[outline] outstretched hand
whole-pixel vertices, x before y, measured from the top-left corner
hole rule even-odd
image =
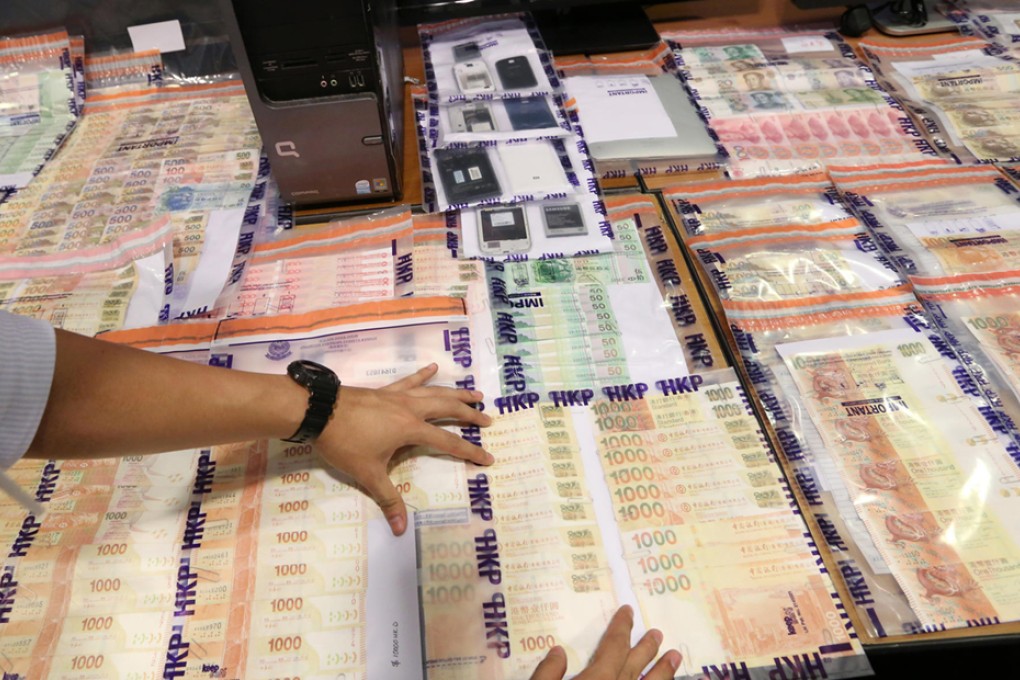
[[[634,647],[630,647],[630,637],[633,624],[633,610],[625,605],[615,613],[599,643],[587,668],[576,676],[574,680],[637,680],[646,666],[654,659],[662,640],[662,633],[655,629],[649,630]],[[533,673],[531,680],[561,680],[568,669],[566,655],[561,647],[557,646],[552,648]],[[681,654],[675,650],[668,650],[643,677],[647,680],[665,680],[672,679],[682,660]]]
[[[407,525],[406,506],[389,476],[389,465],[397,452],[408,446],[424,445],[447,454],[482,465],[489,465],[495,459],[481,448],[429,422],[436,420],[448,420],[480,426],[489,426],[492,418],[468,405],[482,400],[482,394],[474,391],[424,385],[439,371],[437,364],[432,364],[379,390],[342,386],[333,418],[316,443],[320,455],[332,466],[354,478],[378,503],[395,535],[403,534]]]

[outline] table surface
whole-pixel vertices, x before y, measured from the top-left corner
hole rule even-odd
[[[836,22],[843,8],[800,10],[787,0],[696,0],[649,7],[647,12],[659,28],[667,30],[699,29],[729,27],[748,28],[819,22]],[[415,28],[403,28],[401,32],[405,76],[412,81],[404,85],[403,193],[400,200],[380,203],[344,205],[296,211],[298,219],[305,223],[325,220],[348,211],[362,212],[401,205],[421,206],[421,179],[413,108],[410,95],[412,82],[424,82],[424,74],[422,56]],[[872,639],[862,636],[862,641],[871,649],[884,649],[891,652],[898,647],[917,647],[917,651],[907,654],[911,659],[923,654],[932,656],[928,661],[952,665],[951,656],[962,653],[969,657],[977,648],[959,649],[949,641],[969,638],[970,643],[983,642],[985,647],[1002,648],[1004,639],[1010,645],[1020,631],[1020,622],[986,627],[928,634],[921,638],[909,635]],[[665,186],[701,180],[720,173],[691,173],[648,178],[643,185],[652,192]],[[602,182],[603,190],[638,189],[639,185],[633,177],[622,181]],[[913,664],[900,669],[897,663],[889,664],[887,659],[882,667],[895,667],[898,676],[905,669],[919,670]],[[717,314],[721,314],[716,300],[707,300]],[[839,578],[836,583],[844,597],[848,596]],[[880,35],[873,29],[863,37]],[[1020,655],[1014,646],[1008,653]],[[848,42],[855,46],[858,40],[849,38]],[[985,666],[966,666],[975,670]],[[830,569],[836,568],[830,559]],[[949,673],[949,666],[940,666],[945,669]]]
[[[812,10],[800,10],[787,0],[695,0],[649,7],[649,15],[661,28],[670,29],[689,28],[693,29],[714,28],[723,26],[758,27],[831,20],[839,17],[840,9]],[[405,83],[404,89],[403,190],[401,200],[386,202],[349,204],[297,210],[297,217],[304,222],[314,221],[318,215],[326,219],[338,212],[376,210],[405,204],[414,206],[421,205],[421,178],[413,107],[411,103],[411,83]],[[403,55],[405,76],[413,81],[424,82],[423,61],[416,29],[407,26],[400,31]],[[661,186],[663,182],[674,183],[705,178],[704,174],[656,179],[650,186]],[[638,188],[637,182],[631,178],[623,181],[602,182],[603,189]]]

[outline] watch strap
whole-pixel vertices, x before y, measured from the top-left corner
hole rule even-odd
[[[288,366],[288,374],[299,384],[307,388],[309,392],[308,406],[303,420],[295,433],[291,437],[281,440],[292,443],[311,443],[322,433],[332,416],[341,384],[340,380],[332,370],[313,362],[299,361]]]

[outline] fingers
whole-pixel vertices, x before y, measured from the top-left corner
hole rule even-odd
[[[623,680],[634,680],[639,677],[642,670],[654,659],[662,641],[662,633],[655,629],[648,630],[629,652],[619,677]]]
[[[461,401],[454,399],[416,399],[411,403],[411,407],[419,417],[428,420],[455,420],[484,427],[490,425],[492,421],[491,417]]]
[[[676,650],[668,650],[644,676],[644,680],[672,680],[675,676],[678,668],[682,660],[682,655]]]
[[[530,679],[532,680],[561,680],[567,669],[567,659],[564,650],[558,646],[554,646],[547,654],[545,658],[539,663]]]
[[[598,668],[601,676],[617,678],[624,666],[630,651],[630,633],[633,622],[633,611],[630,606],[624,604],[614,615],[594,652],[590,666],[594,668]]]
[[[407,523],[406,507],[402,498],[388,476],[384,473],[380,476],[373,477],[363,483],[366,489],[380,507],[394,535],[400,536],[405,531]]]
[[[413,373],[382,388],[380,388],[389,391],[412,389],[421,386],[434,376],[438,371],[438,364],[432,363]]]
[[[408,396],[417,397],[438,398],[442,397],[453,398],[466,403],[474,403],[482,401],[484,397],[482,392],[475,390],[470,390],[438,385],[436,386],[425,385],[405,390]]]
[[[655,629],[649,630],[634,647],[630,649],[629,638],[633,620],[633,612],[627,605],[617,611],[600,641],[590,664],[576,679],[593,680],[638,680],[643,669],[653,660],[662,640],[662,633]],[[555,646],[534,670],[531,680],[561,680],[567,669],[567,658],[561,647]],[[651,668],[642,680],[672,680],[683,656],[676,650],[669,650]]]
[[[423,368],[386,386],[380,388],[389,391],[403,391],[407,397],[419,398],[430,403],[440,400],[445,401],[453,400],[465,404],[476,404],[485,398],[477,389],[461,389],[456,387],[424,386],[424,384],[439,372],[439,366],[435,364],[429,364]],[[421,416],[427,418],[448,418],[453,416],[445,414]]]
[[[482,448],[468,442],[457,435],[432,425],[423,424],[423,428],[418,432],[418,436],[412,440],[453,456],[482,465],[490,465],[495,459]]]

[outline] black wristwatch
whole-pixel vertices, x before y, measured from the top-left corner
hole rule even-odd
[[[287,370],[288,375],[299,384],[309,389],[309,398],[308,407],[303,420],[295,434],[283,441],[294,443],[311,443],[321,434],[332,415],[338,396],[341,383],[336,373],[327,367],[311,361],[299,360],[289,364]]]

